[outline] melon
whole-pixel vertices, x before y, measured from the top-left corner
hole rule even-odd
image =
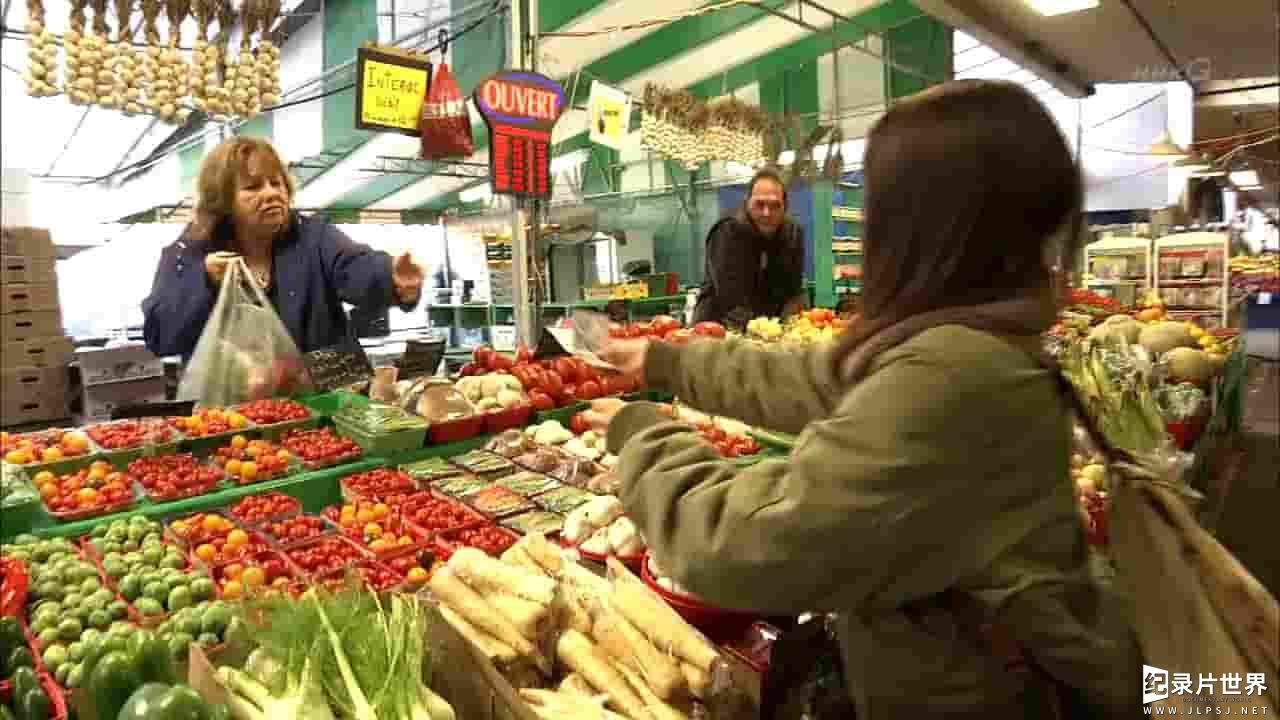
[[[1137,343],[1143,326],[1131,316],[1120,314],[1108,317],[1090,332],[1089,340],[1098,341],[1111,337],[1121,337],[1129,344]]]
[[[1182,347],[1193,348],[1197,343],[1184,323],[1172,321],[1161,321],[1150,324],[1141,329],[1138,341],[1144,348],[1155,356],[1160,356],[1176,348]]]

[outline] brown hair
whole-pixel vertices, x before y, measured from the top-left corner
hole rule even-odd
[[[217,227],[224,221],[230,218],[241,179],[249,170],[255,157],[265,161],[267,168],[285,178],[288,188],[289,201],[292,201],[295,189],[294,182],[284,163],[273,146],[265,140],[253,137],[234,137],[223,142],[208,153],[202,162],[196,184],[195,217],[188,232],[191,238],[199,242],[210,242]]]
[[[844,354],[876,331],[913,315],[943,308],[976,305],[1028,295],[1045,295],[1053,283],[1048,265],[1074,257],[1080,241],[1079,225],[1083,194],[1081,176],[1064,135],[1042,104],[1020,85],[1003,81],[961,80],[927,89],[894,105],[871,129],[864,158],[865,201],[862,318],[844,340]],[[1070,219],[1071,234],[1063,238],[1059,233]]]

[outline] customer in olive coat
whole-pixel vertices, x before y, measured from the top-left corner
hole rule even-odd
[[[615,341],[602,353],[611,361],[701,410],[800,435],[791,454],[743,468],[722,460],[686,425],[673,422],[658,404],[599,403],[591,418],[620,457],[621,498],[663,567],[678,581],[714,604],[777,612],[836,611],[847,682],[861,720],[888,718],[1050,718],[1053,706],[1079,717],[1137,717],[1141,686],[1139,653],[1120,602],[1094,573],[1068,471],[1072,435],[1068,407],[1056,377],[1038,361],[1039,336],[1055,319],[1054,265],[1074,253],[1049,239],[1080,216],[1082,185],[1068,146],[1046,110],[1021,87],[1004,82],[964,81],[939,86],[895,105],[871,131],[866,156],[866,269],[862,319],[838,345],[802,351],[766,350],[743,342],[706,340],[683,346],[647,341]],[[1002,637],[1021,653],[1005,652]]]

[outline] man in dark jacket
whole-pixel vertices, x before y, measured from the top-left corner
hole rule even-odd
[[[695,320],[740,324],[753,317],[762,316],[778,317],[796,312],[803,307],[804,252],[803,231],[787,214],[787,198],[784,183],[776,171],[766,169],[758,171],[748,185],[744,203],[734,216],[722,219],[711,228],[706,241],[705,279],[695,312]]]

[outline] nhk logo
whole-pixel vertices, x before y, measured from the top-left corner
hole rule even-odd
[[[1267,688],[1264,673],[1248,673],[1242,678],[1238,673],[1225,673],[1220,678],[1211,673],[1200,673],[1196,681],[1192,680],[1190,673],[1172,673],[1160,668],[1143,665],[1142,705],[1150,705],[1174,696],[1186,696],[1181,699],[1187,705],[1180,707],[1165,704],[1155,707],[1144,707],[1145,715],[1266,715],[1268,708],[1264,705],[1260,708],[1249,703],[1251,697],[1261,701]]]

